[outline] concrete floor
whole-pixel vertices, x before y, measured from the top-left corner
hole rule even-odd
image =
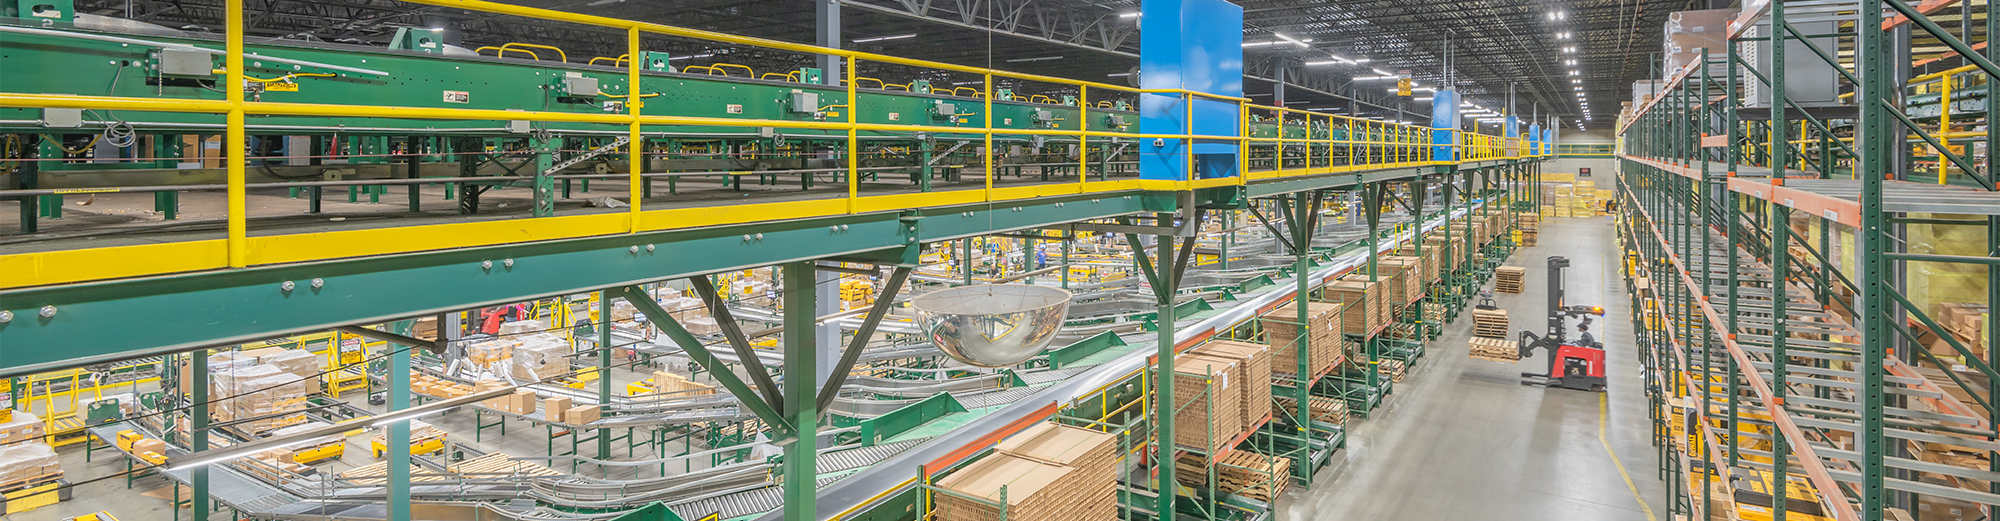
[[[1655,478],[1657,465],[1647,437],[1649,422],[1627,300],[1618,271],[1615,232],[1608,218],[1544,220],[1540,246],[1521,249],[1505,264],[1528,267],[1524,294],[1495,294],[1496,305],[1509,311],[1513,330],[1542,330],[1546,309],[1546,257],[1559,254],[1572,260],[1567,273],[1568,304],[1604,306],[1607,316],[1594,320],[1590,330],[1607,347],[1609,393],[1595,393],[1519,385],[1521,371],[1541,373],[1548,365],[1545,351],[1511,365],[1467,357],[1471,323],[1467,314],[1451,325],[1370,420],[1350,420],[1348,449],[1335,454],[1335,462],[1318,474],[1310,491],[1294,487],[1280,502],[1277,520],[1421,520],[1444,519],[1515,520],[1569,519],[1646,521],[1663,513],[1664,484]],[[1600,440],[1600,421],[1607,440],[1652,512],[1643,509]]]

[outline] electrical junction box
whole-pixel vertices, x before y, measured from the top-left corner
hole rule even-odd
[[[818,93],[793,90],[791,93],[791,112],[807,114],[817,113],[819,108],[819,102]]]
[[[1039,123],[1053,123],[1054,119],[1053,112],[1047,109],[1038,109],[1033,109],[1032,117],[1034,122]]]
[[[204,52],[171,48],[161,50],[159,56],[159,72],[165,75],[209,77],[213,75],[211,55]]]
[[[931,113],[941,119],[949,119],[957,116],[955,104],[944,100],[934,100],[932,103]]]
[[[531,129],[531,122],[527,120],[509,120],[507,124],[507,128],[510,133],[528,133]]]
[[[52,128],[76,128],[82,126],[82,109],[52,108],[44,108],[42,114],[41,124],[45,127]]]
[[[599,91],[598,82],[596,78],[585,77],[572,73],[561,78],[561,87],[565,95],[579,97],[596,97]]]
[[[1128,125],[1126,116],[1122,114],[1111,114],[1106,116],[1106,121],[1108,125],[1115,127],[1123,127]]]

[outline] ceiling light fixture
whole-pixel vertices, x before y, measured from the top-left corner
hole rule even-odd
[[[1127,12],[1118,14],[1119,18],[1136,18],[1140,16],[1140,13],[1134,12]]]
[[[1058,60],[1063,59],[1063,56],[1057,55],[1059,56],[1051,56],[1028,58],[1024,58],[1005,60],[1006,62],[1011,63],[1029,62]]]
[[[1307,48],[1311,47],[1306,43],[1311,41],[1310,39],[1302,40],[1296,39],[1281,33],[1274,33],[1275,36],[1281,40],[1292,43],[1302,48]]]
[[[676,60],[698,58],[703,58],[712,57],[713,53],[704,53],[700,54],[683,56],[670,56],[669,61]]]
[[[865,38],[852,40],[853,43],[864,43],[911,38],[918,36],[914,33],[908,34]]]

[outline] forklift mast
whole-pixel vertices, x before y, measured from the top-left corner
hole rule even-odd
[[[1565,286],[1563,270],[1570,265],[1569,259],[1561,256],[1552,256],[1547,258],[1548,300],[1546,337],[1554,342],[1550,345],[1559,345],[1564,342],[1566,325],[1565,300]]]

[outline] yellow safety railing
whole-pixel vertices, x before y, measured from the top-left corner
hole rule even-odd
[[[504,57],[505,53],[509,51],[526,54],[533,60],[540,61],[539,55],[530,50],[524,49],[516,49],[499,46],[483,46],[478,48],[474,49],[474,53],[480,53],[488,50],[492,50],[496,52],[496,57]]]
[[[511,42],[500,45],[499,48],[508,50],[531,49],[538,49],[555,51],[561,61],[567,63],[567,58],[566,54],[562,49],[555,47],[546,45],[515,42]]]
[[[0,270],[10,274],[0,287],[18,287],[257,265],[313,261],[546,240],[1019,199],[1054,195],[1133,190],[1173,191],[1244,184],[1250,180],[1432,164],[1434,146],[1451,147],[1456,162],[1504,158],[1494,137],[1457,131],[1455,144],[1434,145],[1430,128],[1250,104],[1246,98],[1178,89],[1149,89],[927,61],[477,0],[406,0],[412,3],[625,30],[629,57],[640,55],[642,33],[843,58],[847,101],[857,100],[859,61],[868,61],[979,75],[982,89],[954,88],[954,94],[970,89],[984,104],[978,127],[860,123],[851,109],[832,122],[646,115],[644,99],[628,99],[625,113],[585,113],[248,101],[241,89],[225,89],[224,100],[146,98],[49,94],[0,93],[0,107],[67,108],[225,114],[224,151],[246,149],[245,119],[248,115],[460,120],[516,120],[624,125],[630,142],[643,143],[641,126],[760,127],[845,131],[847,150],[860,150],[858,132],[873,131],[973,134],[983,136],[985,185],[979,189],[860,197],[858,154],[847,154],[846,198],[713,207],[648,210],[643,200],[643,147],[627,146],[628,212],[544,218],[249,237],[247,229],[245,161],[238,152],[227,160],[227,230],[225,239],[18,254],[0,256]],[[994,135],[1073,137],[1084,151],[1092,139],[1169,139],[1237,142],[1239,154],[1239,176],[1198,180],[1192,147],[1184,147],[1186,171],[1180,180],[1136,179],[1089,181],[1088,154],[1078,154],[1075,183],[995,188]],[[1234,103],[1245,131],[1235,136],[1182,133],[1132,133],[1088,130],[1092,92],[1178,96],[1190,122],[1195,98]],[[996,77],[1076,88],[1081,116],[1073,128],[995,129],[992,113]],[[1284,169],[1281,156],[1273,171],[1251,172],[1247,166],[1252,141],[1320,144],[1347,148],[1347,165]],[[1248,138],[1248,112],[1254,109],[1279,112],[1279,121],[1320,122],[1347,130],[1343,139]],[[225,84],[243,84],[244,0],[225,0]],[[740,68],[756,77],[751,68],[733,63],[684,68],[727,76],[726,68]],[[641,85],[639,60],[622,59],[631,88]],[[516,47],[558,51],[555,47],[510,43],[495,51],[534,52]],[[131,258],[164,259],[160,262],[132,263]]]

